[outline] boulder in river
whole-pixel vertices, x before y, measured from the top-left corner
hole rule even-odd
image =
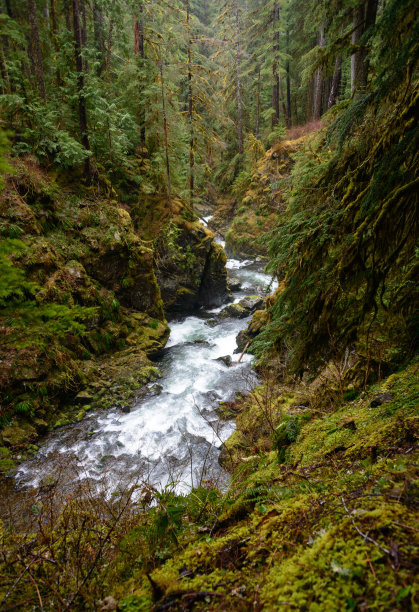
[[[220,312],[219,317],[222,318],[226,318],[230,317],[235,318],[244,318],[248,316],[257,310],[263,307],[264,303],[264,299],[257,295],[250,295],[242,299],[237,303],[231,304],[227,306]]]
[[[219,314],[219,318],[246,318],[250,314],[248,310],[241,306],[239,302],[234,304],[231,304],[225,307]]]
[[[235,292],[240,291],[241,287],[242,287],[242,283],[238,278],[234,277],[228,277],[228,287],[230,291]]]
[[[242,299],[239,303],[241,306],[249,311],[249,314],[254,312],[254,311],[262,309],[264,305],[264,298],[257,295],[250,295]]]
[[[231,367],[232,363],[232,359],[230,355],[225,355],[227,356],[222,356],[217,358],[216,361],[220,361],[224,363],[227,367]]]
[[[175,215],[171,221],[167,221],[163,213],[167,210],[167,202],[153,202],[153,206],[141,211],[143,218],[143,224],[151,226],[147,237],[156,241],[156,258],[158,262],[156,274],[165,312],[169,317],[181,312],[183,314],[194,311],[202,307],[206,308],[217,307],[228,300],[229,292],[227,284],[226,256],[221,246],[214,241],[214,234],[197,221],[188,220],[183,210],[179,210],[179,214]],[[160,216],[158,208],[163,209]]]

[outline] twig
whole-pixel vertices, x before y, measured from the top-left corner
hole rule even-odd
[[[370,559],[367,553],[366,561],[368,562],[368,563],[372,573],[376,581],[379,582],[379,580],[377,578],[374,568]]]
[[[0,608],[1,610],[4,603],[5,603],[17,585],[26,573],[34,563],[40,559],[42,554],[53,544],[59,541],[63,536],[60,536],[51,544],[45,547],[22,571],[13,584],[0,603]]]
[[[30,570],[28,570],[28,572],[30,579],[34,586],[36,590],[38,598],[40,604],[41,610],[44,610],[43,602],[42,600],[38,586],[32,575]]]
[[[62,597],[49,581],[48,581],[44,576],[43,581],[50,590],[51,588],[51,590],[66,610],[70,610],[68,606]]]
[[[411,526],[405,525],[405,524],[394,521],[392,521],[394,525],[400,526],[408,530],[415,531],[413,532],[419,533],[419,530]]]
[[[375,545],[382,551],[386,553],[388,555],[390,555],[390,551],[387,549],[383,547],[377,542],[371,538],[366,534],[365,534],[358,528],[356,524],[345,503],[343,496],[341,496],[342,503],[347,514],[351,520],[358,534],[366,540]]]
[[[127,497],[127,500],[125,504],[122,508],[118,515],[115,519],[113,525],[112,525],[103,541],[99,547],[93,562],[89,570],[86,574],[80,585],[75,592],[68,601],[67,606],[71,609],[73,603],[79,594],[82,588],[90,577],[99,559],[106,544],[109,540],[116,526],[129,504],[132,496],[133,489],[132,487],[130,493]]]

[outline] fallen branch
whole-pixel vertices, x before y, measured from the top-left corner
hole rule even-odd
[[[383,547],[377,542],[371,538],[366,534],[365,534],[358,528],[356,524],[345,503],[343,496],[341,496],[342,503],[345,510],[347,514],[351,520],[356,530],[360,536],[364,538],[364,540],[368,541],[378,547],[380,550],[388,555],[390,555],[390,551],[387,549]]]
[[[240,363],[242,359],[250,344],[250,340],[246,345],[237,362],[238,363]]]

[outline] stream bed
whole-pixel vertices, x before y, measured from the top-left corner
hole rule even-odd
[[[250,391],[257,379],[251,365],[251,356],[245,354],[239,364],[235,337],[247,324],[250,318],[218,318],[222,307],[170,322],[171,334],[163,355],[156,364],[162,372],[162,378],[155,383],[150,383],[146,397],[133,404],[128,414],[116,409],[92,413],[80,422],[49,432],[35,457],[19,465],[13,485],[15,491],[33,491],[45,485],[46,478],[58,483],[63,494],[70,492],[83,482],[108,495],[122,491],[133,484],[144,481],[158,488],[175,485],[178,491],[188,491],[191,487],[208,482],[222,487],[229,477],[218,462],[221,445],[234,431],[234,422],[220,420],[217,413],[219,402],[231,400],[240,392]],[[271,278],[262,272],[262,265],[249,260],[243,261],[231,259],[226,263],[229,273],[241,281],[241,289],[233,294],[235,302],[251,294],[265,295],[273,290]],[[230,356],[232,361],[230,366],[218,358]]]

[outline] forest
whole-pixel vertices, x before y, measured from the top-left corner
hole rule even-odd
[[[419,608],[418,475],[418,103],[419,9],[413,0],[0,0],[0,537],[0,610],[45,611],[307,610],[414,611]]]

